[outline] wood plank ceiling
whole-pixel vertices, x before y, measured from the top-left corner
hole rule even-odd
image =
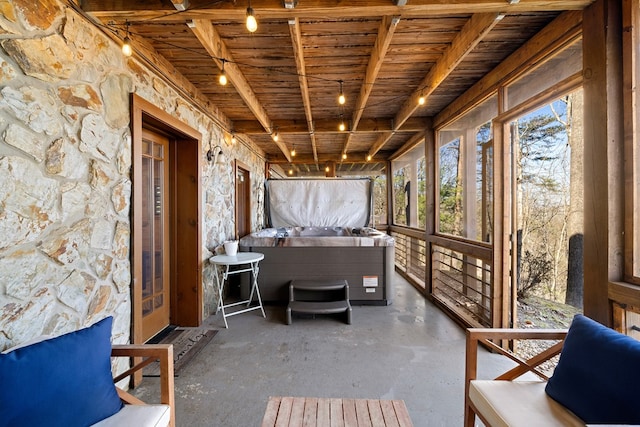
[[[252,141],[264,151],[268,161],[295,168],[299,174],[323,173],[326,164],[334,163],[338,174],[379,170],[393,153],[420,140],[430,119],[565,10],[581,10],[593,0],[364,0],[252,0],[250,6],[246,0],[152,0],[134,1],[82,0],[79,7],[120,41],[129,33],[134,50],[174,68],[183,80],[209,105],[225,116],[229,131]],[[250,33],[244,24],[248,6],[253,9],[258,25],[257,31]],[[223,67],[229,83],[222,87],[217,81]],[[341,88],[347,100],[343,106],[337,102]],[[345,132],[338,129],[341,120],[347,125]],[[274,133],[279,135],[277,143],[271,138]]]

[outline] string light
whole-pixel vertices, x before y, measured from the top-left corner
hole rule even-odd
[[[226,61],[225,59],[221,59],[222,63],[221,73],[219,77],[219,84],[223,86],[225,86],[228,82],[228,80],[225,72],[224,67]]]
[[[339,104],[341,105],[345,104],[346,100],[343,90],[343,82],[341,79],[339,82],[340,86],[340,90],[339,94],[338,99]]]
[[[254,11],[249,0],[246,15],[246,26],[248,31],[252,33],[256,31],[258,26],[257,21],[254,15]]]
[[[420,105],[424,105],[425,103],[425,98],[422,92],[421,92],[420,96],[418,100],[418,104]]]
[[[123,39],[122,52],[126,57],[130,57],[132,55],[133,51],[131,44],[131,40],[129,36],[129,24],[127,21],[126,26],[127,30],[125,38]]]

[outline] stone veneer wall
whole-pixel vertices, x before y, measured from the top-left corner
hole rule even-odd
[[[0,204],[0,351],[40,335],[56,335],[86,326],[108,315],[114,315],[113,342],[129,343],[131,310],[130,285],[131,280],[130,261],[131,136],[129,126],[129,93],[134,92],[201,132],[203,136],[203,158],[210,142],[222,141],[222,129],[158,77],[135,60],[123,57],[119,46],[73,10],[54,0],[0,0]],[[216,247],[233,236],[234,177],[231,159],[237,158],[252,169],[253,229],[262,227],[264,160],[258,149],[250,144],[222,145],[228,164],[215,166],[203,161],[203,258],[204,316],[216,311],[216,299],[212,277],[213,271],[206,261]]]

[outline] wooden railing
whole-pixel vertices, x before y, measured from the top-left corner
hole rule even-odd
[[[490,244],[440,236],[426,236],[424,231],[395,226],[390,226],[389,231],[395,240],[395,269],[406,278],[409,282],[467,326],[480,327],[494,327],[493,310],[496,303],[491,268],[492,251]]]

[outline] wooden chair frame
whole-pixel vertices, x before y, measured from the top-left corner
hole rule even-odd
[[[174,381],[173,344],[136,344],[132,345],[112,345],[112,357],[128,357],[137,362],[131,368],[114,378],[115,384],[139,371],[146,366],[156,361],[159,361],[160,369],[160,388],[161,394],[160,403],[170,406],[170,426],[175,427],[175,410]],[[125,404],[144,405],[146,403],[118,387],[116,387],[119,396]]]
[[[483,344],[491,350],[500,353],[518,364],[515,367],[503,373],[493,380],[500,380],[511,381],[530,371],[545,381],[549,378],[537,367],[557,355],[561,352],[567,332],[567,329],[547,329],[469,328],[466,333],[465,387],[465,406],[464,423],[465,427],[473,427],[477,415],[486,425],[486,421],[469,400],[469,383],[477,378],[478,358],[478,345]],[[495,342],[517,340],[555,340],[559,341],[540,353],[526,360],[520,358],[500,346]]]

